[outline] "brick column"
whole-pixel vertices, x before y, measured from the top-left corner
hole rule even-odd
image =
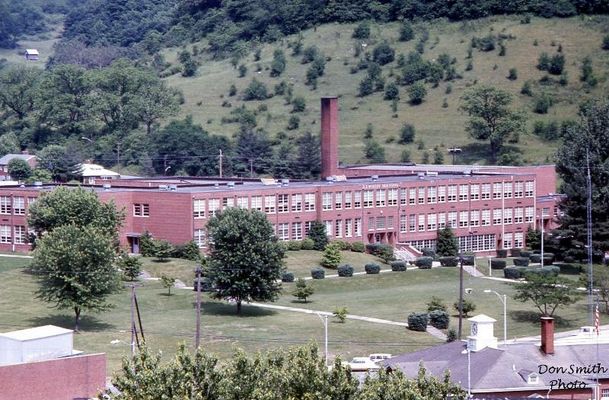
[[[321,97],[321,175],[322,179],[331,176],[337,175],[338,169],[338,143],[339,139],[338,104],[338,98],[335,96],[331,97]]]

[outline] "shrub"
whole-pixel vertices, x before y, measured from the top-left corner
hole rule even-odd
[[[162,274],[160,278],[162,286],[168,289],[168,295],[171,295],[171,288],[174,287],[177,278],[167,275]]]
[[[544,93],[540,95],[535,99],[534,108],[534,112],[540,114],[547,114],[549,109],[553,104],[553,99],[549,94],[545,93]]]
[[[506,266],[506,260],[500,259],[492,259],[491,262],[491,269],[504,269]]]
[[[415,261],[415,265],[420,269],[432,269],[433,257],[424,256],[422,257],[418,257]]]
[[[460,257],[463,263],[463,265],[468,266],[475,266],[475,256],[473,255],[464,255]]]
[[[450,343],[451,342],[453,342],[458,339],[456,338],[458,337],[457,332],[454,328],[450,328],[447,333],[447,337],[446,341]]]
[[[285,71],[286,65],[286,60],[284,52],[280,49],[276,49],[273,55],[273,59],[271,63],[271,68],[270,77],[276,77],[280,75]]]
[[[399,89],[396,83],[392,82],[385,87],[384,100],[390,100],[399,99]]]
[[[329,243],[324,250],[322,258],[321,265],[326,268],[331,268],[333,269],[337,268],[340,263],[342,257],[338,246],[333,243]]]
[[[414,143],[415,133],[415,127],[411,124],[407,123],[402,126],[402,127],[400,131],[400,138],[399,143],[402,144]]]
[[[370,25],[368,21],[364,21],[357,25],[352,34],[352,38],[359,39],[368,39],[370,36]]]
[[[560,267],[556,266],[545,266],[541,267],[533,268],[528,268],[525,272],[525,277],[526,279],[526,274],[538,274],[544,276],[558,276],[558,275],[560,271]]]
[[[291,251],[298,251],[302,249],[302,241],[294,240],[287,242],[287,249]]]
[[[527,80],[523,85],[520,92],[521,94],[529,96],[533,96],[533,93],[530,81]]]
[[[506,258],[508,253],[509,252],[505,249],[498,249],[497,252],[497,258]]]
[[[346,320],[348,312],[348,309],[345,307],[338,307],[334,310],[333,314],[338,320],[339,323],[344,323]]]
[[[172,252],[172,257],[194,261],[198,261],[201,256],[199,246],[192,240],[182,245],[175,246]]]
[[[508,279],[518,279],[523,277],[524,273],[527,269],[528,268],[524,267],[518,266],[520,267],[507,267],[503,270],[504,272],[504,277]]]
[[[463,299],[462,308],[463,315],[467,317],[469,313],[475,311],[476,307],[476,305],[471,301],[467,299]],[[459,301],[456,301],[453,305],[454,309],[459,312]]]
[[[555,75],[562,75],[565,64],[565,58],[563,54],[556,54],[550,58],[550,64],[548,70],[549,73]]]
[[[365,265],[365,270],[366,274],[379,274],[380,272],[380,266],[377,264],[373,263],[369,263]]]
[[[291,115],[288,121],[287,130],[294,130],[299,128],[300,120],[301,119],[297,116],[295,115]]]
[[[267,99],[268,93],[266,85],[256,79],[253,79],[248,86],[244,91],[244,95],[243,99],[246,101],[255,100],[263,100]]]
[[[248,69],[244,64],[241,64],[238,69],[239,75],[240,78],[245,77],[247,73]]]
[[[369,254],[376,255],[379,253],[380,245],[379,243],[371,243],[365,245],[366,250]]]
[[[351,251],[355,252],[362,253],[365,251],[365,245],[361,242],[353,242],[355,243],[351,243]]]
[[[431,300],[427,303],[427,312],[430,312],[438,310],[443,311],[447,311],[447,307],[443,299],[440,298],[435,296],[432,296]]]
[[[445,257],[440,257],[439,261],[440,261],[442,267],[455,267],[459,265],[459,258],[457,257],[451,256],[447,256]]]
[[[302,250],[313,250],[314,248],[314,242],[313,240],[309,238],[306,238],[301,241],[301,246]]]
[[[426,331],[429,317],[427,313],[411,313],[408,317],[408,329],[415,331],[419,331],[423,332]]]
[[[513,248],[511,249],[510,250],[510,256],[513,257],[521,257],[521,253],[520,255],[521,249],[519,248]]]
[[[514,266],[523,267],[527,267],[529,264],[529,258],[527,257],[517,257],[513,259]]]
[[[609,34],[603,37],[602,45],[602,49],[605,50],[609,50]]]
[[[285,273],[284,271],[281,278],[282,282],[293,282],[295,278],[294,273],[289,271],[286,271]]]
[[[517,69],[515,68],[511,68],[509,71],[507,78],[507,79],[512,80],[517,80],[518,76]]]
[[[529,258],[531,263],[540,263],[541,261],[541,255],[539,254],[531,254]]]
[[[546,266],[551,266],[553,264],[554,258],[553,256],[546,256],[544,253],[543,261],[543,265]]]
[[[172,254],[174,250],[172,245],[168,242],[163,240],[154,240],[154,257],[159,261],[166,261]]]
[[[520,253],[520,257],[527,257],[527,258],[531,256],[532,252],[527,250],[521,250]]]
[[[579,264],[574,264],[564,263],[559,265],[558,265],[561,274],[566,274],[579,275],[580,273],[584,272],[584,270],[583,266]]]
[[[396,260],[398,261],[392,261],[391,264],[391,270],[397,272],[402,272],[407,270],[407,266],[405,262],[400,260]]]
[[[436,254],[436,251],[432,248],[423,248],[421,251],[423,256],[428,257],[435,258]]]
[[[438,329],[447,329],[449,324],[449,319],[450,321],[449,315],[446,311],[438,310],[434,310],[429,313],[429,323],[433,326]]]
[[[293,296],[306,303],[308,298],[314,293],[314,289],[311,285],[307,285],[305,280],[302,278],[298,278],[295,285],[294,290],[292,293]]]
[[[414,37],[414,31],[410,22],[406,21],[401,25],[399,33],[399,41],[403,41],[404,42],[412,40]],[[609,43],[609,35],[605,38],[607,38],[607,42]],[[608,48],[609,50],[609,46],[608,44]]]
[[[301,96],[297,96],[293,98],[292,103],[292,112],[303,112],[306,108],[306,104],[305,99]]]
[[[351,246],[351,244],[350,243],[345,241],[336,240],[331,242],[331,244],[335,245],[339,249],[343,251],[350,250]]]
[[[346,264],[338,267],[338,276],[341,277],[352,277],[353,275],[354,269],[351,265],[347,264]]]
[[[380,246],[378,253],[378,257],[380,258],[387,264],[394,260],[395,260],[394,251],[393,247],[389,245],[385,244],[384,244]]]
[[[381,65],[385,65],[394,61],[395,55],[395,51],[388,43],[384,41],[375,47],[373,51],[373,61]]]
[[[313,46],[306,47],[303,52],[303,57],[301,61],[302,65],[303,64],[309,63],[313,61],[318,57],[320,53],[318,48],[317,47],[313,45]]]
[[[418,105],[422,103],[424,99],[427,94],[427,91],[424,85],[420,82],[416,82],[415,84],[411,85],[408,89],[409,101],[411,105]]]
[[[126,254],[122,254],[118,261],[118,265],[122,271],[124,276],[130,281],[134,281],[139,275],[141,271],[142,264],[139,258],[130,256]]]
[[[325,277],[325,270],[322,268],[318,267],[311,269],[311,275],[313,279],[324,279]]]

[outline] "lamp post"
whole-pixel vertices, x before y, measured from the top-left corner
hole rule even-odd
[[[200,264],[196,264],[195,273],[196,278],[195,281],[197,294],[196,299],[196,324],[195,345],[195,349],[198,349],[200,345],[200,330],[201,308],[201,286],[202,282],[201,281],[202,269]]]
[[[460,268],[459,275],[459,306],[458,335],[458,340],[461,340],[462,334],[462,330],[463,308],[463,257],[460,253],[459,258],[459,264]]]
[[[471,351],[469,347],[469,342],[467,342],[466,347],[467,348],[460,353],[465,354],[467,354],[467,362],[468,384],[467,395],[467,399],[471,399]]]
[[[320,319],[322,322],[324,326],[324,339],[325,359],[325,364],[327,368],[328,366],[328,314],[326,313],[316,313],[316,314]]]
[[[542,267],[544,264],[544,260],[543,262],[544,256],[544,210],[542,207],[541,213],[539,218],[541,227],[540,247],[541,265]]]
[[[502,295],[495,291],[490,289],[486,289],[485,288],[484,293],[493,293],[498,296],[503,305],[503,319],[504,341],[504,347],[507,343],[507,296],[504,294]]]

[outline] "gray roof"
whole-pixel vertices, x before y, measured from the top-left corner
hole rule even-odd
[[[25,161],[27,161],[31,159],[36,157],[35,155],[27,154],[7,154],[0,158],[0,165],[8,165],[9,162],[14,159],[21,159]]]
[[[563,382],[583,381],[589,383],[596,379],[593,369],[579,372],[568,368],[587,367],[595,365],[599,362],[609,370],[607,355],[609,351],[609,344],[598,344],[599,359],[597,356],[597,346],[592,344],[556,346],[554,355],[547,355],[540,351],[538,344],[527,343],[525,344],[510,344],[503,348],[486,348],[477,352],[470,352],[471,388],[473,393],[545,389],[549,388],[551,380],[562,379]],[[456,341],[416,352],[397,356],[385,361],[384,365],[394,370],[400,369],[406,376],[417,377],[420,362],[422,362],[428,373],[440,377],[449,369],[452,381],[459,384],[466,389],[468,385],[468,370],[467,353],[462,353],[466,348],[465,342]],[[527,379],[531,372],[538,375],[538,383],[528,383]],[[555,371],[551,373],[543,367],[564,367],[563,371]],[[598,378],[609,379],[609,371],[600,371]]]

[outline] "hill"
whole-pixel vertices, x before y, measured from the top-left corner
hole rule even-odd
[[[457,146],[464,150],[458,162],[486,162],[487,152],[485,143],[473,141],[465,131],[466,115],[459,109],[460,98],[467,89],[475,85],[487,84],[506,90],[514,96],[514,108],[524,111],[528,119],[528,133],[520,136],[518,143],[509,144],[525,163],[541,163],[550,161],[559,142],[546,140],[532,133],[536,121],[563,121],[576,119],[579,104],[586,99],[604,94],[608,87],[609,53],[600,49],[609,19],[604,16],[586,16],[561,19],[510,17],[491,17],[474,21],[454,22],[439,20],[414,24],[415,38],[405,43],[398,40],[401,23],[372,23],[370,37],[366,39],[353,39],[354,24],[326,24],[283,39],[273,44],[260,44],[258,57],[255,51],[237,62],[229,60],[215,60],[199,51],[209,44],[205,40],[186,47],[198,58],[200,66],[195,76],[186,78],[176,73],[167,77],[167,82],[184,93],[185,102],[181,109],[181,115],[189,115],[211,133],[232,136],[238,129],[238,124],[226,122],[237,119],[230,113],[242,105],[256,114],[257,125],[279,141],[283,138],[295,137],[297,132],[307,130],[319,132],[319,97],[334,94],[341,96],[341,161],[350,163],[364,161],[364,134],[370,123],[373,138],[385,146],[387,161],[400,161],[404,150],[409,151],[412,162],[423,162],[426,150],[433,161],[433,149],[437,147],[444,155],[449,147]],[[435,62],[443,54],[448,55],[456,72],[462,78],[425,85],[428,93],[421,105],[413,106],[408,103],[407,86],[399,85],[400,99],[394,112],[390,101],[383,100],[383,91],[360,98],[359,85],[368,72],[358,67],[374,47],[385,41],[395,50],[395,60],[381,67],[386,84],[400,78],[399,55],[413,53],[425,37],[423,59]],[[303,96],[306,104],[304,113],[292,113],[293,104],[287,104],[285,96],[276,95],[265,100],[244,101],[244,91],[254,78],[265,84],[269,92],[282,81],[292,87],[293,97]],[[300,40],[303,49],[314,45],[322,52],[326,60],[323,76],[318,79],[316,90],[306,83],[306,72],[311,64],[302,64],[303,54],[293,56],[294,48]],[[565,59],[563,76],[549,74],[537,68],[539,56],[544,52],[551,56],[562,54]],[[276,49],[283,50],[287,61],[285,71],[275,78],[270,76],[273,54]],[[398,144],[401,127],[406,123],[414,125],[416,132],[415,143],[404,145]],[[580,81],[581,65],[586,57],[590,58],[596,86]],[[182,48],[175,48],[162,52],[170,64],[164,73],[179,72],[177,57]],[[495,38],[494,50],[486,51],[472,47],[472,38]],[[541,114],[533,112],[539,102],[552,102],[547,113]],[[290,119],[296,115],[300,120],[298,129],[287,129]],[[520,93],[526,80],[530,82],[532,97]],[[516,68],[517,79],[507,79],[511,68]],[[229,96],[231,85],[235,85],[237,95]],[[248,72],[241,78],[238,66]],[[444,156],[444,163],[451,163],[450,157]]]

